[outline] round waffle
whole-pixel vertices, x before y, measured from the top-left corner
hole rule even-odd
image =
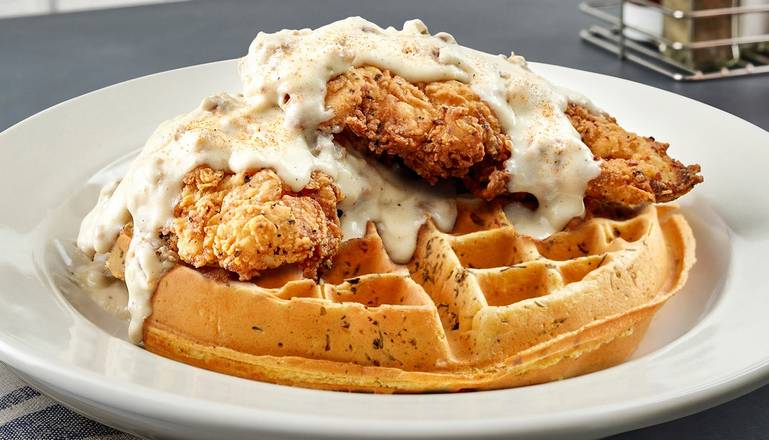
[[[370,224],[366,237],[344,242],[332,265],[319,282],[302,278],[300,273],[289,268],[263,276],[255,283],[232,281],[220,274],[178,265],[162,278],[152,300],[153,312],[144,325],[144,346],[154,353],[203,368],[252,379],[322,389],[379,392],[444,392],[511,387],[557,380],[598,370],[623,362],[635,350],[656,310],[683,284],[694,261],[694,238],[684,218],[673,206],[649,206],[627,221],[595,217],[541,241],[517,234],[499,207],[463,204],[453,232],[443,233],[429,223],[421,229],[416,253],[407,266],[395,265],[387,256],[375,227]],[[125,247],[128,238],[124,236],[117,247]]]

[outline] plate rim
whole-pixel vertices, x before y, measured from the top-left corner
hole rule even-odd
[[[76,365],[69,364],[64,368],[57,368],[41,353],[25,352],[0,336],[0,359],[11,367],[52,384],[57,380],[70,384],[69,389],[80,388],[93,400],[100,401],[99,397],[109,396],[111,401],[120,400],[122,408],[129,408],[132,402],[141,402],[145,413],[151,402],[152,410],[164,414],[161,418],[178,420],[195,418],[210,413],[212,405],[217,408],[217,426],[239,426],[253,428],[255,421],[264,432],[288,434],[314,434],[320,426],[324,435],[354,436],[365,430],[376,435],[389,437],[412,436],[429,436],[456,437],[470,434],[490,436],[517,433],[541,434],[556,431],[585,432],[585,420],[600,424],[601,431],[610,432],[671,420],[706,409],[745,394],[769,382],[769,358],[745,369],[742,373],[731,377],[709,387],[683,394],[678,390],[674,396],[661,398],[657,395],[632,401],[628,403],[559,413],[558,420],[536,417],[523,420],[514,418],[484,419],[482,424],[475,420],[447,420],[437,426],[433,420],[399,420],[397,424],[385,419],[365,419],[361,420],[325,415],[298,419],[287,412],[250,408],[186,396],[125,380],[115,383],[105,380],[104,376]],[[107,86],[66,100],[19,121],[0,133],[0,139],[32,120],[54,111],[73,101],[130,83],[147,80],[153,77],[186,70],[236,62],[230,59],[182,67],[139,77]],[[627,82],[708,107],[752,126],[766,133],[761,127],[703,102],[638,82],[590,71],[549,64],[530,62],[536,72],[540,67],[571,70]],[[144,393],[150,389],[156,398],[146,399]],[[248,424],[242,424],[244,418],[249,420]],[[179,410],[178,404],[185,407]]]

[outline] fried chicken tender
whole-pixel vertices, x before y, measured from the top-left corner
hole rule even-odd
[[[329,261],[337,251],[341,238],[341,230],[336,208],[337,202],[342,199],[342,194],[329,176],[321,172],[314,172],[308,185],[298,193],[292,192],[272,170],[265,169],[252,173],[231,174],[201,166],[185,176],[180,200],[176,207],[172,231],[179,259],[195,267],[220,267],[237,274],[241,280],[248,280],[267,270],[290,264],[299,264],[307,278],[317,278],[319,267]]]
[[[649,203],[655,203],[672,201],[688,192],[697,184],[703,181],[699,165],[686,166],[667,155],[668,144],[655,141],[653,137],[644,137],[628,132],[618,125],[615,119],[609,115],[592,113],[586,108],[573,103],[568,106],[566,113],[573,125],[596,158],[603,159],[600,175],[589,183],[586,193],[586,198],[599,202],[634,207]]]
[[[401,77],[375,67],[368,66],[351,69],[328,82],[326,104],[334,113],[333,118],[322,124],[321,130],[337,133],[336,139],[385,157],[397,157],[423,178],[433,184],[448,178],[460,178],[476,195],[488,199],[505,189],[508,177],[504,172],[503,163],[511,154],[511,141],[503,134],[498,120],[489,107],[466,85],[457,81],[446,81],[423,84],[412,84]]]
[[[346,145],[369,150],[384,158],[399,157],[410,168],[430,183],[453,177],[462,179],[466,187],[477,196],[488,200],[507,193],[507,182],[512,177],[505,173],[504,163],[511,155],[511,141],[504,134],[494,113],[467,85],[457,81],[445,81],[413,84],[388,71],[369,66],[351,69],[328,82],[326,104],[335,115],[320,128],[335,133],[335,139]],[[634,208],[649,203],[671,201],[688,192],[696,184],[702,182],[699,165],[685,166],[667,155],[668,144],[627,132],[610,115],[593,113],[586,107],[571,103],[565,113],[596,159],[602,159],[601,174],[589,183],[586,198],[590,205],[608,205]]]

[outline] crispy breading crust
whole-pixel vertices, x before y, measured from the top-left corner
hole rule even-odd
[[[172,239],[181,260],[195,267],[221,267],[237,274],[241,280],[247,280],[266,270],[297,262],[308,278],[316,278],[319,266],[334,256],[341,239],[341,231],[335,203],[343,197],[330,177],[320,172],[314,172],[310,183],[298,194],[286,187],[274,171],[265,169],[249,174],[229,174],[206,167],[199,167],[185,177],[180,200],[175,210]]]
[[[697,184],[703,181],[699,165],[686,166],[666,154],[669,144],[658,142],[652,137],[644,137],[628,132],[618,125],[616,119],[606,114],[591,113],[587,108],[571,103],[565,112],[586,144],[597,158],[603,159],[600,175],[589,183],[586,193],[587,198],[599,201],[628,206],[637,206],[649,203],[669,202],[676,199],[689,191]]]
[[[474,194],[482,198],[506,197],[508,176],[504,171],[504,162],[510,155],[511,145],[490,108],[465,84],[455,81],[412,84],[391,72],[373,67],[358,67],[341,74],[328,83],[327,104],[334,112],[334,117],[322,125],[320,129],[335,133],[336,140],[354,147],[366,149],[386,159],[397,157],[432,184],[447,178],[461,178]],[[335,207],[342,195],[330,177],[320,172],[313,173],[312,180],[300,193],[291,192],[272,170],[233,175],[201,166],[186,176],[170,237],[171,244],[181,260],[195,267],[220,267],[237,274],[241,280],[248,280],[266,270],[293,264],[299,265],[307,277],[316,278],[320,266],[334,257],[341,239],[341,230]],[[685,166],[667,155],[668,144],[627,132],[610,115],[594,113],[585,107],[572,103],[567,108],[566,115],[596,158],[602,160],[600,175],[588,184],[586,200],[589,210],[602,211],[608,207],[635,208],[651,203],[671,201],[684,194],[702,180],[698,165]]]
[[[468,187],[477,195],[487,199],[504,189],[508,178],[504,172],[503,162],[511,155],[511,141],[503,134],[498,120],[489,107],[474,94],[466,85],[456,81],[447,81],[413,85],[401,77],[375,67],[367,66],[351,69],[328,82],[326,104],[334,113],[334,117],[322,124],[321,130],[339,133],[338,137],[357,147],[369,150],[380,156],[399,157],[410,168],[430,183],[451,177],[463,179]]]
[[[369,66],[351,69],[328,82],[326,104],[334,113],[334,117],[322,125],[321,129],[337,133],[335,138],[342,143],[369,150],[380,156],[401,158],[407,166],[431,183],[451,177],[461,178],[468,189],[478,197],[488,200],[506,193],[509,177],[504,170],[504,161],[510,157],[511,145],[490,108],[465,84],[455,81],[444,81],[413,84],[388,71]],[[667,155],[668,144],[627,132],[609,115],[592,113],[585,107],[571,103],[565,112],[596,158],[603,160],[600,175],[590,182],[586,195],[589,206],[616,205],[634,208],[650,203],[672,201],[689,191],[696,184],[702,182],[699,165],[685,166]]]

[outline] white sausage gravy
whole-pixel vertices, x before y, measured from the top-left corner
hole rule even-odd
[[[367,221],[375,221],[389,255],[395,262],[407,262],[415,250],[418,229],[431,217],[440,230],[450,231],[456,218],[455,195],[450,190],[433,188],[335,145],[332,135],[318,134],[317,125],[333,116],[324,104],[327,81],[352,67],[370,65],[383,68],[414,82],[457,80],[468,84],[494,111],[514,148],[504,166],[510,174],[509,191],[533,193],[540,205],[535,212],[514,204],[505,210],[517,230],[541,238],[561,229],[570,219],[584,214],[583,198],[588,181],[599,174],[599,164],[564,114],[568,101],[588,102],[582,97],[554,86],[529,70],[523,57],[494,56],[461,46],[447,33],[431,34],[420,20],[406,21],[402,30],[383,28],[356,16],[313,30],[284,30],[271,34],[259,33],[239,65],[244,90],[241,95],[220,94],[205,99],[197,109],[159,125],[123,178],[103,187],[96,205],[82,222],[77,244],[88,255],[109,253],[125,223],[133,221],[133,235],[125,260],[125,277],[128,290],[129,335],[134,342],[140,343],[144,319],[151,314],[150,299],[160,278],[175,264],[172,252],[165,248],[161,232],[170,228],[184,175],[201,165],[236,173],[271,167],[295,192],[303,189],[315,169],[332,176],[346,198],[339,204],[344,240],[363,236]]]

